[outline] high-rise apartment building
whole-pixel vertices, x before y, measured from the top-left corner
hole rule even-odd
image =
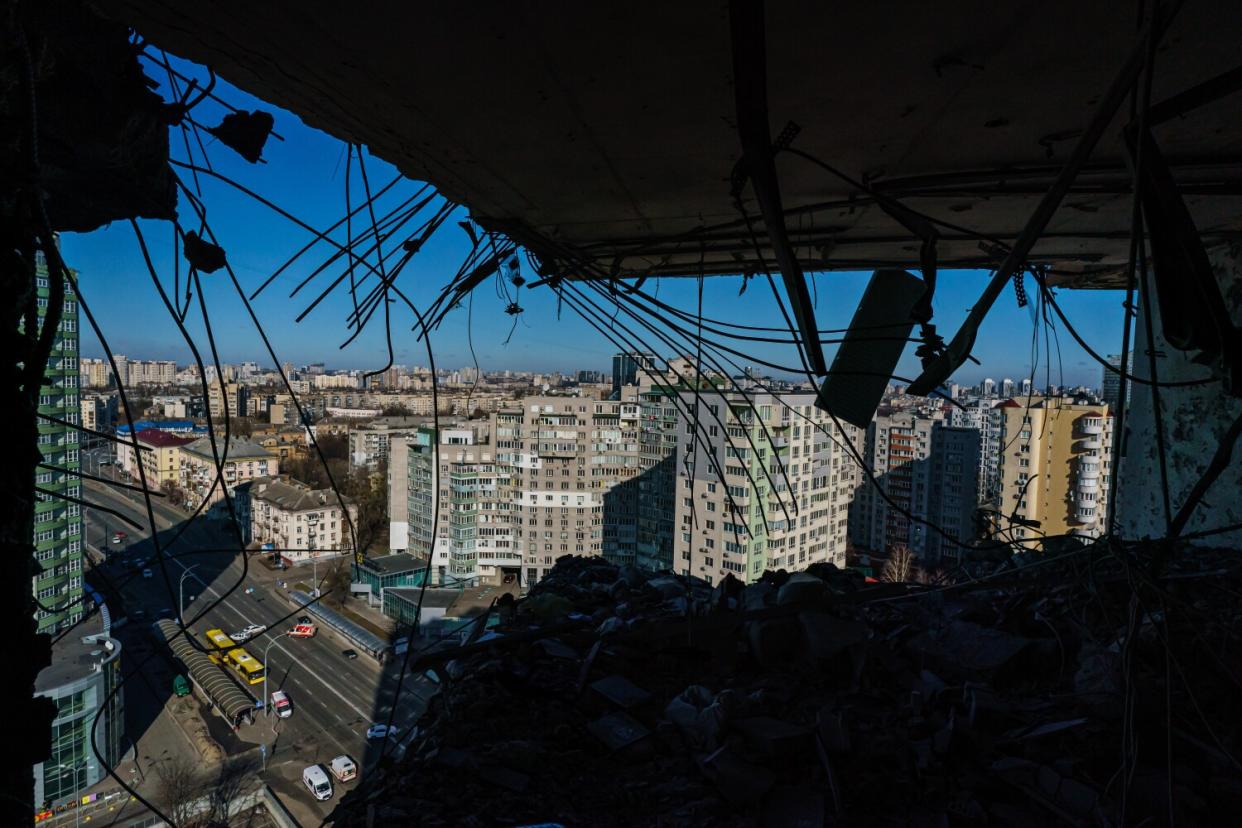
[[[523,398],[521,408],[498,411],[494,418],[498,461],[511,465],[512,504],[524,523],[514,539],[522,556],[525,583],[535,583],[564,555],[602,555],[619,562],[633,562],[636,551],[637,484],[631,481],[640,473],[637,401],[608,401],[579,397],[534,396]]]
[[[38,423],[38,439],[43,463],[53,468],[39,467],[36,472],[37,499],[34,518],[35,554],[41,570],[33,577],[33,592],[41,607],[36,612],[39,633],[53,633],[80,620],[86,608],[83,602],[83,535],[80,505],[64,498],[81,498],[79,431],[41,416]],[[37,413],[75,424],[80,420],[78,303],[70,285],[66,283],[61,317],[40,391]],[[41,321],[47,313],[50,293],[46,263],[39,253],[36,277],[36,300],[38,317]]]
[[[1106,360],[1113,370],[1107,367],[1101,366],[1102,375],[1101,380],[1101,400],[1109,406],[1110,411],[1115,411],[1120,401],[1120,393],[1122,377],[1118,372],[1122,364],[1121,355],[1109,355]],[[1127,355],[1125,373],[1130,374],[1133,370],[1133,352]],[[1127,398],[1131,400],[1132,384],[1127,383]]]
[[[842,441],[861,436],[852,426],[839,431],[827,413],[816,407],[814,393],[785,394],[681,391],[675,456],[674,571],[718,582],[729,574],[747,583],[758,579],[766,568],[803,569],[816,561],[845,566],[849,507],[858,472]]]
[[[952,427],[977,429],[980,439],[977,479],[977,502],[981,504],[994,502],[1000,488],[999,465],[1000,437],[1003,412],[996,408],[996,399],[980,398],[967,401],[960,406],[954,406],[949,412],[949,423]]]
[[[519,575],[522,559],[515,537],[521,518],[508,483],[511,470],[507,463],[498,462],[495,445],[480,441],[481,433],[467,426],[450,426],[437,431],[431,427],[420,428],[413,435],[393,441],[401,446],[393,455],[402,459],[406,468],[405,504],[407,547],[410,552],[432,555],[432,576],[435,583],[444,584],[504,574]]]
[[[974,539],[981,437],[978,428],[951,426],[942,413],[880,410],[867,430],[865,456],[876,477],[876,485],[864,479],[859,485],[851,512],[851,535],[856,548],[886,556],[899,546],[905,546],[922,565],[935,566],[945,559],[956,560],[963,545]],[[948,537],[919,521],[925,521],[943,531]]]
[[[658,359],[653,353],[621,353],[614,355],[612,363],[612,386],[614,398],[619,398],[621,386],[638,384],[639,378],[657,371]]]
[[[1112,418],[1107,405],[1093,404],[1072,399],[1036,397],[1028,403],[1025,399],[1004,401],[999,407],[1003,414],[1000,460],[1001,488],[996,519],[998,537],[1035,548],[1040,538],[1069,534],[1086,537],[1099,537],[1106,529],[1109,483],[1111,475]]]

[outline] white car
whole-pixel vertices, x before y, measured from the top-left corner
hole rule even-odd
[[[237,642],[244,642],[266,631],[267,626],[258,624],[252,624],[231,634],[230,638]]]
[[[147,568],[142,570],[142,578],[153,578],[153,573],[151,569]]]
[[[398,727],[376,723],[370,726],[366,732],[367,739],[374,739],[395,738],[398,734]]]

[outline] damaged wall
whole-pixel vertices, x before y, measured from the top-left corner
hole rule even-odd
[[[1230,396],[1217,380],[1206,385],[1159,389],[1164,425],[1171,511],[1176,513],[1212,458],[1225,432],[1242,411],[1242,399]],[[1166,528],[1153,399],[1150,386],[1130,383],[1126,422],[1127,440],[1121,466],[1116,514],[1121,535],[1128,538],[1164,535]],[[1237,456],[1211,488],[1185,528],[1187,534],[1242,523],[1242,464]],[[1209,255],[1235,325],[1242,325],[1242,242],[1214,249]],[[1159,303],[1152,302],[1152,326],[1155,333],[1156,364],[1161,382],[1189,380],[1205,377],[1209,369],[1190,360],[1188,354],[1169,346],[1160,334]],[[1141,304],[1135,327],[1134,376],[1149,377],[1148,342]],[[1203,540],[1214,546],[1228,546],[1242,542],[1242,529]]]

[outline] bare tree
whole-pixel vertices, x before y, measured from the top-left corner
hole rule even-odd
[[[347,558],[338,558],[332,564],[322,581],[322,586],[316,585],[322,590],[324,603],[332,603],[339,607],[343,605],[349,594],[349,589],[352,578],[350,567],[351,561]]]
[[[880,580],[891,582],[903,583],[909,581],[913,570],[913,557],[908,547],[903,544],[897,544],[890,547],[889,555],[881,571]]]
[[[230,811],[236,802],[246,791],[250,787],[258,769],[252,758],[238,757],[224,762],[220,767],[217,775],[210,785],[208,796],[209,811],[204,821],[204,826],[227,828],[230,824]]]
[[[186,824],[195,811],[198,802],[207,790],[207,784],[197,761],[184,753],[179,752],[160,759],[155,766],[155,770],[158,783],[156,802],[175,825]]]
[[[160,487],[165,494],[169,503],[174,506],[180,506],[186,502],[186,494],[173,480],[165,480]]]

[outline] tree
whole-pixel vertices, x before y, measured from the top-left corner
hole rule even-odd
[[[160,759],[155,766],[156,775],[158,782],[156,801],[164,813],[175,826],[187,824],[208,787],[206,780],[201,772],[199,763],[182,752],[177,752]]]
[[[408,407],[401,403],[393,403],[383,407],[381,411],[381,416],[408,417],[412,415],[411,411]]]
[[[903,583],[909,581],[912,573],[913,565],[913,557],[908,547],[903,544],[896,544],[890,548],[888,557],[881,571],[880,580],[898,583]]]
[[[473,411],[470,415],[470,419],[483,419],[487,418],[488,414],[482,407],[476,406]]]
[[[349,595],[349,588],[352,580],[351,569],[351,563],[348,558],[337,558],[331,565],[321,582],[321,585],[315,585],[322,593],[324,602],[334,604],[339,607],[343,606]]]
[[[167,502],[174,506],[182,506],[186,500],[186,494],[173,480],[167,480],[162,483],[160,487],[166,496]]]
[[[241,797],[245,789],[251,785],[258,770],[257,763],[251,758],[237,757],[225,761],[220,767],[216,777],[209,786],[208,797],[209,811],[202,823],[206,826],[225,828],[231,824],[230,813],[237,799]]]
[[[243,417],[233,417],[230,421],[230,429],[231,433],[239,437],[248,438],[253,434],[255,424],[253,419],[244,415]]]

